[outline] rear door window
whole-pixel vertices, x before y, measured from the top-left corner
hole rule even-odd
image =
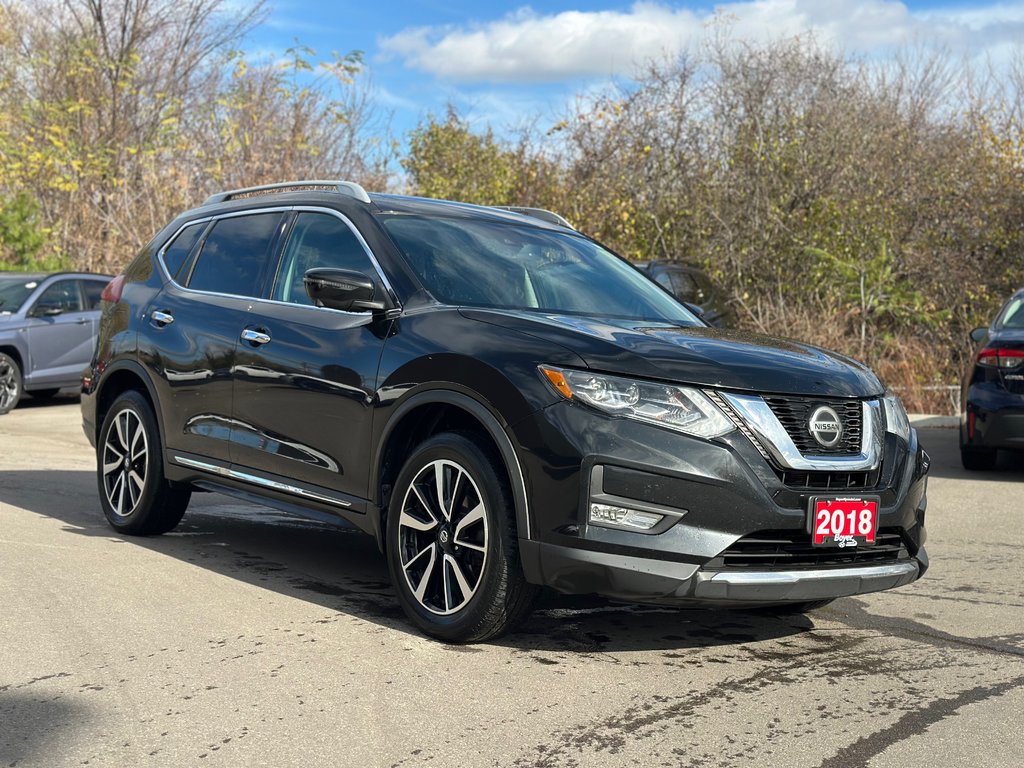
[[[256,297],[261,295],[264,277],[283,219],[282,214],[278,212],[231,217],[216,222],[206,239],[188,281],[188,287],[195,290],[234,295]]]
[[[101,299],[102,293],[107,283],[93,280],[83,280],[82,284],[85,300],[85,309],[91,311],[100,309]]]

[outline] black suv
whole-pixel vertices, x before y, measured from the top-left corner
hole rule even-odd
[[[124,534],[157,534],[176,527],[194,489],[217,491],[363,530],[377,538],[406,614],[422,631],[450,641],[494,638],[524,616],[541,584],[565,593],[597,593],[617,600],[809,609],[835,598],[905,585],[927,568],[924,525],[927,459],[901,405],[866,367],[809,345],[709,328],[627,262],[578,232],[517,213],[462,204],[366,192],[350,182],[306,181],[218,194],[169,223],[108,288],[96,355],[83,381],[84,429],[97,448],[99,496],[109,524]]]

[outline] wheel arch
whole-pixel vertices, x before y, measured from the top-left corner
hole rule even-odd
[[[161,445],[166,445],[161,411],[157,404],[154,387],[144,368],[134,361],[126,360],[111,365],[105,372],[96,394],[95,436],[97,443],[107,411],[119,395],[128,390],[137,390],[147,399],[156,420],[160,437]]]
[[[0,352],[8,355],[17,363],[23,378],[25,375],[25,368],[24,357],[20,348],[12,343],[0,343]]]
[[[475,426],[488,435],[500,455],[510,483],[515,508],[518,537],[527,539],[531,537],[530,511],[524,473],[515,448],[504,423],[489,407],[467,394],[449,389],[430,389],[410,396],[392,413],[379,439],[373,463],[370,489],[372,497],[382,512],[378,528],[378,545],[383,549],[385,525],[383,515],[389,501],[387,496],[410,450],[424,439],[445,430],[436,428],[440,425]]]

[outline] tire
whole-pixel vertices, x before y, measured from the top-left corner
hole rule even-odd
[[[539,588],[526,582],[520,566],[513,501],[503,464],[487,441],[474,433],[450,432],[433,436],[418,446],[406,461],[395,483],[387,520],[386,549],[389,571],[401,605],[411,622],[424,633],[447,642],[469,643],[492,639],[508,631],[528,615]],[[443,493],[437,492],[439,477]]]
[[[46,401],[51,399],[60,392],[60,388],[51,388],[47,389],[33,390],[28,392],[34,400]]]
[[[190,499],[191,489],[168,482],[164,476],[159,432],[155,417],[147,400],[137,391],[129,390],[119,396],[105,414],[97,443],[97,477],[100,500],[106,520],[117,532],[133,535],[156,535],[170,531],[181,521]]]
[[[966,446],[961,446],[961,461],[964,468],[971,471],[989,471],[995,469],[997,458],[997,449],[974,448]]]
[[[0,353],[0,416],[14,409],[20,400],[23,393],[23,387],[22,372],[16,360],[5,353]]]

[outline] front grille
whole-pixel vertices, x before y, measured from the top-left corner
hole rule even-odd
[[[733,569],[772,570],[806,569],[893,563],[910,557],[899,530],[882,528],[876,533],[876,544],[845,548],[812,547],[810,534],[803,531],[763,531],[744,536],[706,564],[705,568],[710,570]]]
[[[783,484],[790,488],[800,490],[831,491],[858,489],[858,490],[874,488],[878,482],[881,468],[870,471],[847,472],[811,471],[773,468]]]
[[[825,455],[857,455],[861,452],[862,418],[863,410],[861,400],[835,400],[782,396],[765,396],[764,400],[774,413],[801,454],[818,456]],[[841,420],[843,429],[839,442],[831,448],[822,447],[810,433],[808,427],[811,414],[820,406],[827,406],[833,409]]]

